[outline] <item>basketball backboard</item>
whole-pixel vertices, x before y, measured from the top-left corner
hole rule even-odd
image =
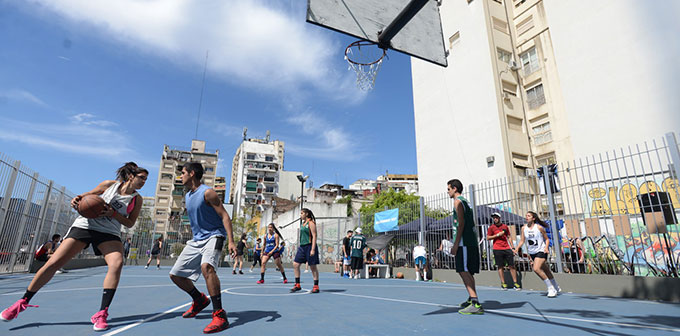
[[[376,43],[384,48],[388,48],[443,66],[447,66],[446,54],[439,10],[439,1],[435,0],[308,0],[307,22]]]

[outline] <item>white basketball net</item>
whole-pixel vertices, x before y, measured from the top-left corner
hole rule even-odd
[[[356,82],[358,88],[364,91],[369,91],[374,88],[375,80],[380,68],[385,55],[385,51],[379,48],[374,43],[363,41],[358,41],[351,44],[346,48],[345,57],[349,65],[349,69],[354,71],[357,76]]]

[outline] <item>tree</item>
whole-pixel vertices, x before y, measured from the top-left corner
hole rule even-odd
[[[232,219],[232,226],[234,239],[236,244],[240,239],[241,235],[244,233],[251,237],[257,237],[257,232],[258,220],[254,219],[246,220],[246,217],[236,217]]]
[[[352,208],[352,195],[348,195],[344,197],[338,200],[337,199],[337,203],[343,204],[347,204],[347,209],[346,213],[347,217],[352,217],[353,213]]]
[[[390,188],[388,190],[376,195],[373,203],[369,205],[365,204],[359,209],[363,234],[369,236],[375,233],[373,226],[373,217],[376,212],[384,211],[386,209],[399,208],[399,225],[405,224],[420,217],[419,212],[419,196],[407,194],[403,190],[397,192]]]

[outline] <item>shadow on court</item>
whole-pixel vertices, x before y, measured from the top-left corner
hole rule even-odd
[[[503,303],[501,303],[498,301],[489,300],[482,302],[483,309],[491,309],[498,310],[519,308],[524,306],[527,302],[526,301]],[[433,315],[446,314],[457,313],[462,308],[458,307],[447,306],[435,311],[423,314],[424,316]]]
[[[639,316],[628,316],[616,315],[603,311],[586,310],[564,309],[543,309],[544,312],[575,315],[586,318],[613,318],[618,320],[629,321],[630,323],[635,322],[659,325],[678,328],[680,326],[680,319],[676,316],[653,315]]]
[[[320,291],[323,293],[323,292],[332,293],[342,293],[347,291],[343,289],[324,289]]]
[[[233,329],[234,327],[242,325],[262,319],[268,319],[264,322],[273,322],[282,317],[277,311],[267,311],[249,310],[251,311],[232,312],[228,312],[227,314],[229,321],[229,329]],[[197,316],[196,319],[203,320],[203,319],[208,320],[212,318],[211,314]]]
[[[521,320],[523,322],[532,322],[544,324],[550,327],[559,326],[572,329],[582,331],[575,334],[588,333],[598,335],[630,336],[638,334],[632,334],[610,331],[594,328],[580,326],[568,323],[564,323],[553,320],[549,320],[547,317],[541,318],[530,317],[517,315],[511,315],[511,313],[502,313],[487,311],[484,313],[487,314],[496,315],[517,320]],[[536,326],[532,326],[532,328],[536,328]]]
[[[150,314],[144,314],[114,317],[107,320],[111,329],[119,327],[132,323],[147,319],[157,315],[159,313],[152,313]],[[85,321],[69,322],[41,323],[31,323],[9,329],[12,330],[19,330],[29,328],[37,328],[45,326],[84,325],[90,325],[92,324],[87,317]],[[182,312],[175,312],[163,315],[148,321],[148,323],[177,318],[181,318]]]

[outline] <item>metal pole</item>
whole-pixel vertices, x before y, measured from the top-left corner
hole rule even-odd
[[[424,242],[425,222],[425,218],[424,201],[424,197],[420,196],[422,197],[419,197],[420,213],[420,230],[418,240],[419,238],[419,245],[424,246],[423,240]]]
[[[670,154],[672,161],[672,166],[675,179],[680,179],[680,153],[678,147],[678,143],[675,134],[671,132],[665,134],[666,141]]]
[[[58,200],[56,206],[55,211],[48,236],[49,237],[50,237],[54,234],[58,219],[61,212],[64,200],[65,192],[65,187],[62,186]]]
[[[559,273],[564,273],[563,268],[562,262],[561,243],[559,240],[559,233],[556,221],[556,215],[554,201],[554,197],[552,189],[552,172],[548,168],[548,166],[541,167],[543,174],[543,180],[546,192],[548,199],[549,210],[550,214],[551,228],[552,233],[553,249],[557,259],[557,269]]]
[[[20,250],[21,245],[24,240],[24,231],[26,226],[26,222],[30,212],[34,191],[35,193],[36,182],[38,178],[38,173],[34,173],[26,200],[25,200],[23,212],[19,224],[19,228],[17,232],[20,236],[20,239],[15,240],[14,248],[11,250],[14,252],[11,257],[9,265],[10,269],[10,273],[13,273],[15,264]],[[26,251],[30,259],[32,250]]]
[[[21,163],[21,162],[17,160],[14,163],[9,179],[8,184],[5,190],[4,197],[0,206],[0,232],[2,232],[7,218],[7,214],[9,211],[10,200],[11,200],[15,185],[17,176]]]
[[[49,200],[51,196],[51,193],[53,185],[53,180],[49,180],[43,201],[39,217],[39,223],[35,231],[33,239],[31,245],[30,251],[35,251],[37,247],[38,240],[40,236],[40,232],[41,232],[44,225],[47,213],[47,209],[49,206]],[[31,267],[35,260],[34,258],[30,258],[28,270]]]

